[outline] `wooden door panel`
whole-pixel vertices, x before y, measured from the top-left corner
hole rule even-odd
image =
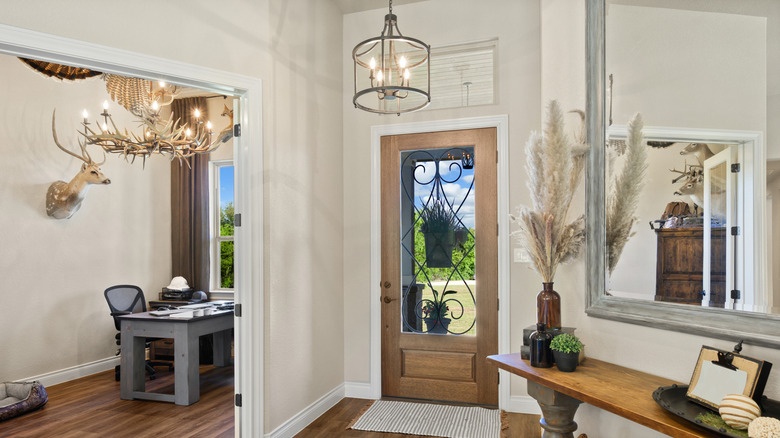
[[[442,400],[497,405],[497,368],[487,363],[486,356],[497,353],[497,217],[496,130],[492,128],[381,137],[381,194],[382,198],[381,227],[382,282],[380,299],[382,303],[382,392],[388,396]],[[475,323],[476,335],[433,334],[421,333],[419,327],[409,323],[410,308],[403,309],[406,326],[402,331],[402,301],[419,300],[421,295],[413,284],[407,286],[415,295],[404,296],[404,282],[416,283],[420,280],[407,280],[402,274],[402,269],[408,273],[409,262],[402,268],[401,226],[408,218],[402,220],[401,153],[407,151],[447,149],[452,148],[474,148],[475,219],[474,234],[477,283],[473,294],[477,311]],[[408,206],[405,214],[411,213]]]
[[[402,349],[402,376],[416,378],[433,378],[447,380],[470,382],[475,382],[475,353],[445,352],[440,351],[408,350]],[[437,367],[431,367],[430,363],[436,363]]]

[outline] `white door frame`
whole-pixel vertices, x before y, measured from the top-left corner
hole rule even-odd
[[[242,214],[242,225],[235,230],[236,248],[236,284],[241,286],[235,292],[235,301],[243,306],[243,317],[236,319],[236,338],[235,391],[242,394],[242,409],[236,408],[236,436],[262,436],[264,432],[264,342],[263,203],[262,86],[260,79],[62,37],[0,24],[0,53],[84,67],[103,72],[164,80],[174,84],[235,96],[240,100],[241,116],[236,122],[242,124],[242,137],[234,146],[234,155],[237,165],[235,211]]]
[[[482,117],[402,124],[371,126],[371,221],[370,324],[370,398],[377,399],[381,398],[381,310],[379,297],[381,292],[379,285],[381,277],[381,180],[380,137],[385,136],[418,133],[484,128],[496,128],[498,160],[497,167],[497,196],[499,235],[498,240],[498,298],[500,304],[498,314],[498,354],[510,353],[510,326],[509,321],[510,299],[509,286],[510,282],[509,239],[509,228],[508,115]],[[510,395],[510,379],[508,373],[500,370],[501,376],[499,387],[499,407],[503,408],[509,405]]]

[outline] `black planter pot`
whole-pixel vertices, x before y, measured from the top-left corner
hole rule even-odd
[[[448,334],[448,327],[451,321],[451,318],[443,318],[439,319],[433,318],[424,318],[428,334]]]
[[[553,354],[558,370],[564,372],[574,372],[578,364],[579,357],[579,353],[564,353],[559,351],[553,350]]]

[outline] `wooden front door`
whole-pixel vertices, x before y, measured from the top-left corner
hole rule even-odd
[[[382,394],[389,396],[497,405],[498,369],[487,363],[486,356],[497,353],[497,161],[496,128],[476,129],[381,137],[382,249]]]

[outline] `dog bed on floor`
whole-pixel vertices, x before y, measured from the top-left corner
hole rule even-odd
[[[6,382],[0,383],[0,422],[23,414],[41,407],[47,402],[48,398],[47,393],[43,385],[37,381],[32,382]]]

